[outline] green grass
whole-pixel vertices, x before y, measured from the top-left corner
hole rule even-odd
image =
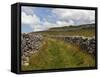
[[[76,30],[62,31],[58,30],[59,31],[47,31],[35,32],[41,34],[48,36],[53,35],[58,35],[71,36],[79,36],[92,37],[95,35],[95,28],[88,28],[84,29],[80,29]]]
[[[30,59],[30,65],[28,66],[22,66],[22,70],[24,71],[29,70],[33,70],[48,69],[52,69],[67,68],[71,68],[86,67],[91,67],[95,66],[95,61],[93,57],[89,54],[82,50],[77,46],[67,43],[65,43],[62,41],[49,38],[47,38],[46,37],[45,42],[41,48],[40,51],[39,51],[31,56]]]

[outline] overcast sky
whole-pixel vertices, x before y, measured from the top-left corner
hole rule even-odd
[[[95,23],[95,11],[91,10],[84,10],[72,9],[52,8],[36,7],[22,6],[21,17],[22,15],[21,19],[22,18],[21,20],[22,24],[22,32],[28,32],[37,31],[41,31],[46,30],[52,27],[60,27],[72,25],[86,24]]]

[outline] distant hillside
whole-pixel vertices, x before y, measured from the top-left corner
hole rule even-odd
[[[73,25],[61,27],[50,28],[48,31],[66,31],[79,29],[90,28],[94,28],[95,26],[95,24],[83,24],[81,25]]]
[[[79,25],[75,26],[77,25],[72,26],[68,26],[60,27],[50,28],[49,30],[34,32],[32,32],[30,33],[39,34],[37,33],[48,36],[54,35],[58,35],[71,36],[80,36],[91,37],[95,36],[95,24],[81,24],[83,25]]]

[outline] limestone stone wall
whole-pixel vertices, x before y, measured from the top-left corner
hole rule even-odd
[[[95,53],[95,46],[96,44],[95,37],[90,37],[76,36],[52,36],[52,38],[61,39],[59,40],[64,40],[66,42],[72,43],[80,46],[81,49],[85,50],[89,53],[94,55]]]
[[[21,35],[21,57],[22,65],[26,65],[25,66],[29,65],[29,57],[34,53],[38,51],[42,44],[43,38],[43,36],[38,34],[25,34],[25,33]]]

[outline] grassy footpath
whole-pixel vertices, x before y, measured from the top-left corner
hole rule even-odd
[[[67,68],[82,67],[88,67],[95,66],[95,61],[92,56],[88,54],[82,50],[78,47],[70,44],[68,43],[64,43],[63,41],[59,41],[54,39],[48,38],[46,38],[45,43],[41,48],[40,51],[34,54],[30,57],[30,65],[25,67],[26,66],[22,66],[22,70],[24,71],[25,70],[33,70],[48,69]]]

